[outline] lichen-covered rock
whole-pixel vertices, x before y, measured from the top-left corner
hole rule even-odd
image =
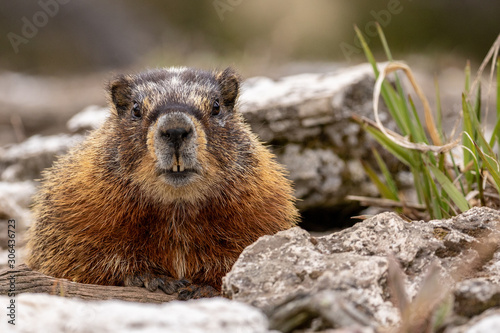
[[[15,297],[16,310],[15,317],[15,326],[8,323],[9,317],[5,316],[6,308],[0,322],[0,332],[24,333],[41,332],[61,333],[72,332],[76,333],[95,332],[105,333],[124,332],[152,332],[207,333],[268,333],[268,324],[266,316],[256,309],[244,304],[219,298],[198,300],[186,302],[175,301],[163,304],[149,304],[118,301],[90,301],[39,294],[21,294]],[[0,304],[5,305],[10,303],[9,298],[0,295]]]
[[[245,250],[223,281],[223,291],[229,297],[258,307],[269,313],[273,313],[273,309],[287,302],[298,293],[313,295],[325,290],[335,291],[343,299],[379,325],[393,327],[399,320],[398,311],[391,302],[387,281],[388,260],[386,255],[393,254],[402,266],[404,273],[403,280],[410,299],[416,295],[431,264],[441,268],[441,283],[443,287],[451,287],[457,297],[455,308],[460,307],[459,315],[472,316],[492,307],[499,306],[498,280],[500,276],[498,269],[498,251],[486,259],[482,265],[464,277],[456,275],[477,260],[478,243],[497,242],[500,224],[500,212],[486,208],[474,208],[452,219],[408,222],[393,213],[383,213],[359,223],[351,228],[316,238],[300,228],[295,228],[270,236],[264,236]],[[489,275],[488,279],[472,280],[484,274]],[[454,287],[454,280],[463,280]]]

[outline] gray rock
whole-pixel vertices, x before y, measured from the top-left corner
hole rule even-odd
[[[340,295],[359,307],[385,325],[395,324],[399,319],[397,311],[384,297],[384,286],[379,285],[378,281],[383,280],[386,274],[388,262],[385,256],[364,256],[353,252],[339,253],[327,253],[322,250],[319,241],[325,237],[313,238],[307,232],[297,227],[271,236],[261,237],[257,242],[246,248],[230,272],[223,279],[223,289],[226,294],[233,299],[245,302],[262,309],[267,313],[271,313],[275,307],[288,300],[291,293],[300,293],[313,294],[319,291],[328,289],[338,291]]]
[[[152,332],[207,333],[211,332],[218,333],[264,333],[269,332],[267,319],[260,311],[245,304],[220,298],[199,300],[185,302],[175,301],[159,305],[118,301],[86,301],[42,294],[21,294],[15,297],[16,311],[15,326],[8,323],[5,308],[10,301],[6,296],[0,296],[0,303],[5,311],[0,322],[0,332],[20,333],[45,332],[61,333],[72,332],[76,333],[97,332],[103,333],[126,332]]]
[[[109,112],[108,108],[104,108],[99,106],[94,105],[90,105],[83,110],[72,117],[67,123],[68,129],[72,132],[83,132],[96,129],[100,127],[104,122],[108,116]]]
[[[57,156],[66,153],[69,148],[82,141],[84,137],[79,134],[71,135],[61,134],[45,137],[36,135],[19,144],[4,147],[0,147],[0,224],[1,222],[0,231],[6,230],[6,220],[15,218],[17,227],[25,228],[31,223],[31,215],[29,210],[36,187],[34,180],[41,178],[41,172],[52,165]],[[0,247],[4,247],[6,243],[6,232],[0,235]]]
[[[499,331],[500,323],[500,308],[495,308],[486,311],[480,315],[473,318],[469,321],[465,323],[460,323],[455,326],[447,327],[444,331],[444,333],[496,333]]]
[[[465,332],[468,333],[495,333],[499,331],[500,325],[500,314],[496,314],[485,318],[481,320],[477,323],[468,328]]]
[[[242,86],[242,92],[239,100],[241,105],[240,109],[250,124],[260,125],[254,129],[264,141],[285,140],[291,142],[300,142],[305,139],[311,139],[307,129],[315,127],[319,129],[323,126],[335,125],[339,129],[343,129],[345,124],[337,124],[350,118],[353,108],[364,107],[366,110],[357,110],[362,113],[372,114],[371,94],[374,81],[371,67],[367,64],[361,65],[329,73],[295,75],[275,80],[259,77],[246,80]],[[313,137],[317,135],[315,131],[311,131]]]
[[[454,291],[455,303],[455,313],[469,317],[479,314],[490,308],[496,307],[500,307],[500,285],[496,282],[488,281],[491,279],[485,278],[477,278],[463,281],[457,284]],[[498,279],[500,276],[496,274],[495,278]]]
[[[83,140],[83,136],[77,134],[73,135],[62,134],[58,135],[44,137],[37,135],[32,137],[20,144],[14,145],[7,147],[0,147],[0,180],[13,182],[15,181],[32,180],[40,177],[40,172],[44,169],[51,166],[56,156],[64,153],[72,146]]]
[[[395,326],[399,320],[399,311],[391,304],[387,280],[388,261],[386,255],[393,254],[402,266],[404,274],[402,278],[407,295],[413,300],[418,291],[432,263],[441,269],[438,289],[452,288],[456,298],[455,308],[458,315],[473,316],[489,308],[499,306],[498,269],[498,251],[484,260],[484,264],[464,277],[456,275],[477,260],[478,242],[496,242],[500,225],[500,212],[487,208],[474,208],[454,218],[442,220],[407,222],[393,213],[383,213],[358,223],[354,227],[325,236],[313,237],[301,228],[295,228],[270,236],[265,236],[244,250],[237,262],[223,280],[223,292],[233,299],[247,303],[262,309],[271,316],[275,315],[276,309],[286,305],[302,294],[312,297],[326,290],[336,293],[337,297],[358,310],[362,314],[380,326]],[[486,273],[490,277],[481,279],[476,276]],[[454,285],[453,280],[462,278],[462,282]],[[307,314],[316,306],[310,303]],[[487,239],[480,238],[485,234],[489,234]],[[323,322],[326,316],[321,315]]]
[[[377,191],[364,174],[358,160],[371,158],[370,148],[376,144],[350,117],[355,114],[373,119],[372,96],[374,81],[371,65],[365,64],[330,73],[316,74],[304,74],[285,77],[275,81],[268,78],[250,78],[243,83],[240,99],[240,109],[247,121],[262,140],[271,144],[280,162],[284,164],[290,172],[289,176],[294,182],[299,208],[304,209],[344,204],[346,195],[375,195]],[[392,166],[397,165],[395,159],[385,154],[386,161]],[[381,117],[389,127],[387,113],[381,111]]]
[[[15,183],[7,182],[0,182],[0,195],[3,195],[7,200],[7,198],[17,206],[22,207],[26,207],[30,204],[31,200],[31,196],[35,193],[35,186],[33,181],[24,181]]]
[[[335,327],[345,329],[351,329],[355,332],[374,332],[373,323],[357,309],[343,299],[338,292],[328,290],[324,290],[315,294],[309,295],[305,294],[296,296],[283,305],[274,309],[270,317],[270,327],[281,332],[289,332],[294,331],[296,327],[302,327],[311,320],[317,328],[322,327]],[[318,314],[322,320],[317,320]],[[312,331],[317,331],[314,327]]]
[[[27,227],[31,221],[31,216],[28,208],[31,203],[31,199],[35,192],[35,184],[31,181],[25,181],[21,182],[12,183],[8,182],[0,182],[0,219],[16,219],[17,225],[19,227]],[[4,245],[3,239],[8,236],[6,232],[0,235],[0,248]]]
[[[284,153],[278,158],[282,164],[286,165],[289,172],[289,177],[294,180],[295,194],[297,198],[309,198],[308,203],[312,205],[325,205],[332,204],[325,199],[337,196],[339,192],[344,192],[342,188],[343,182],[342,176],[347,168],[346,162],[342,160],[329,149],[312,149],[304,148],[297,144],[289,144],[284,148]]]

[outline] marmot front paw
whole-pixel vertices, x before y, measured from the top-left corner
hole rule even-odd
[[[179,290],[178,300],[185,300],[202,298],[206,298],[219,296],[222,294],[211,286],[207,285],[199,285],[193,284]]]
[[[153,292],[157,290],[158,288],[167,294],[170,295],[175,293],[181,289],[186,287],[191,283],[187,280],[183,279],[177,280],[173,278],[166,276],[156,276],[149,274],[139,274],[137,275],[128,276],[125,280],[124,285],[127,286],[145,287],[148,290]]]

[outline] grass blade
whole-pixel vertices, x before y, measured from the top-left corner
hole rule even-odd
[[[414,127],[414,119],[418,120],[418,117],[411,119],[408,105],[405,98],[406,96],[402,87],[399,77],[395,71],[393,74],[395,78],[395,84],[398,98],[396,99],[397,107],[394,112],[398,114],[399,119],[401,119],[402,125],[404,127],[399,127],[403,134],[403,135],[410,134],[414,137],[417,131]],[[388,60],[392,62],[394,60],[383,31],[377,21],[376,25],[378,33]]]
[[[443,142],[445,141],[445,137],[443,132],[442,121],[442,109],[440,95],[440,91],[439,84],[436,76],[434,79],[435,84],[436,98],[436,115],[437,129],[441,138]]]
[[[479,124],[481,121],[481,85],[479,82],[475,101],[474,110],[475,120],[476,118]]]
[[[493,158],[489,156],[487,156],[478,148],[477,150],[478,154],[481,158],[484,164],[494,180],[496,189],[497,189],[498,193],[500,193],[500,174],[498,168],[498,161],[497,161]],[[492,162],[494,163],[490,163],[490,159]]]
[[[384,34],[382,29],[379,23],[377,22],[376,21],[376,26],[378,34],[380,39],[385,53],[389,61],[393,61],[392,53],[391,52]]]
[[[412,133],[414,136],[414,140],[417,142],[423,142],[427,144],[429,144],[429,142],[425,134],[425,131],[419,118],[418,115],[415,105],[410,95],[409,98],[408,98],[412,112],[415,119],[416,125],[414,133]]]
[[[401,131],[403,135],[407,135],[409,133],[409,129],[406,123],[401,119],[401,115],[397,112],[398,108],[398,104],[397,100],[398,96],[392,88],[387,82],[383,82],[381,92],[382,98],[383,98],[392,117]],[[357,36],[360,41],[362,47],[366,57],[368,61],[371,65],[374,71],[375,79],[377,79],[380,73],[378,69],[376,61],[362,33],[356,25],[355,30]]]
[[[376,149],[372,148],[372,151],[374,155],[378,165],[381,171],[384,176],[386,183],[390,191],[391,191],[395,198],[394,200],[395,200],[399,201],[398,197],[399,197],[397,188],[396,183],[393,178],[387,166]]]
[[[499,134],[500,128],[500,58],[498,58],[496,64],[497,68],[497,92],[496,115],[497,117],[495,126],[489,143],[490,147],[494,146],[495,142],[497,142],[500,151],[500,132]]]
[[[398,197],[394,195],[390,188],[385,184],[382,181],[375,171],[376,170],[372,169],[366,161],[361,160],[361,163],[363,168],[365,172],[373,183],[374,183],[382,197],[396,201],[399,201]]]
[[[470,90],[470,78],[471,74],[470,61],[468,60],[466,64],[465,71],[465,92],[468,94]]]
[[[430,192],[429,196],[433,209],[433,214],[435,218],[439,219],[443,218],[442,214],[442,210],[443,204],[441,199],[440,192],[434,180],[431,175],[428,167],[423,167],[421,171],[424,176],[424,180],[428,183],[429,191]]]
[[[366,57],[369,63],[372,65],[375,76],[376,79],[379,75],[379,71],[374,57],[373,54],[367,44],[361,31],[357,26],[354,26],[355,31],[357,36],[360,41],[362,47]]]
[[[469,105],[466,99],[465,94],[462,94],[463,123],[463,128],[464,134],[462,139],[462,143],[465,148],[468,148],[463,150],[463,163],[464,167],[468,165],[471,161],[473,157],[471,153],[475,153],[475,149],[474,144],[472,140],[475,136],[471,113]],[[468,186],[467,190],[470,190],[471,184],[473,180],[473,176],[471,172],[466,171],[465,176]]]
[[[456,187],[448,178],[448,177],[435,166],[427,163],[427,166],[435,177],[438,182],[450,198],[457,206],[461,211],[465,211],[469,209],[469,205],[467,201],[463,195]]]
[[[379,143],[400,161],[408,166],[412,166],[412,158],[410,153],[407,149],[402,147],[395,143],[386,136],[375,126],[357,116],[353,115],[352,119],[360,125],[375,138],[375,140]]]
[[[497,60],[496,64],[497,68],[497,121],[500,120],[500,56]]]

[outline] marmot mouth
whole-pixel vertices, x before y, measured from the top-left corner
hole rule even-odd
[[[159,174],[163,175],[174,176],[184,176],[193,175],[199,173],[194,169],[186,169],[178,165],[176,166],[175,166],[171,169],[161,169],[159,170]]]
[[[181,169],[178,165],[177,168],[167,169],[158,169],[158,176],[164,179],[168,183],[176,187],[186,185],[191,182],[194,177],[199,174],[195,169],[183,169],[181,172]]]
[[[176,171],[172,170],[164,170],[164,174],[170,175],[175,177],[176,176],[185,176],[193,174],[197,174],[197,172],[193,169],[187,169],[181,170],[177,169]]]

